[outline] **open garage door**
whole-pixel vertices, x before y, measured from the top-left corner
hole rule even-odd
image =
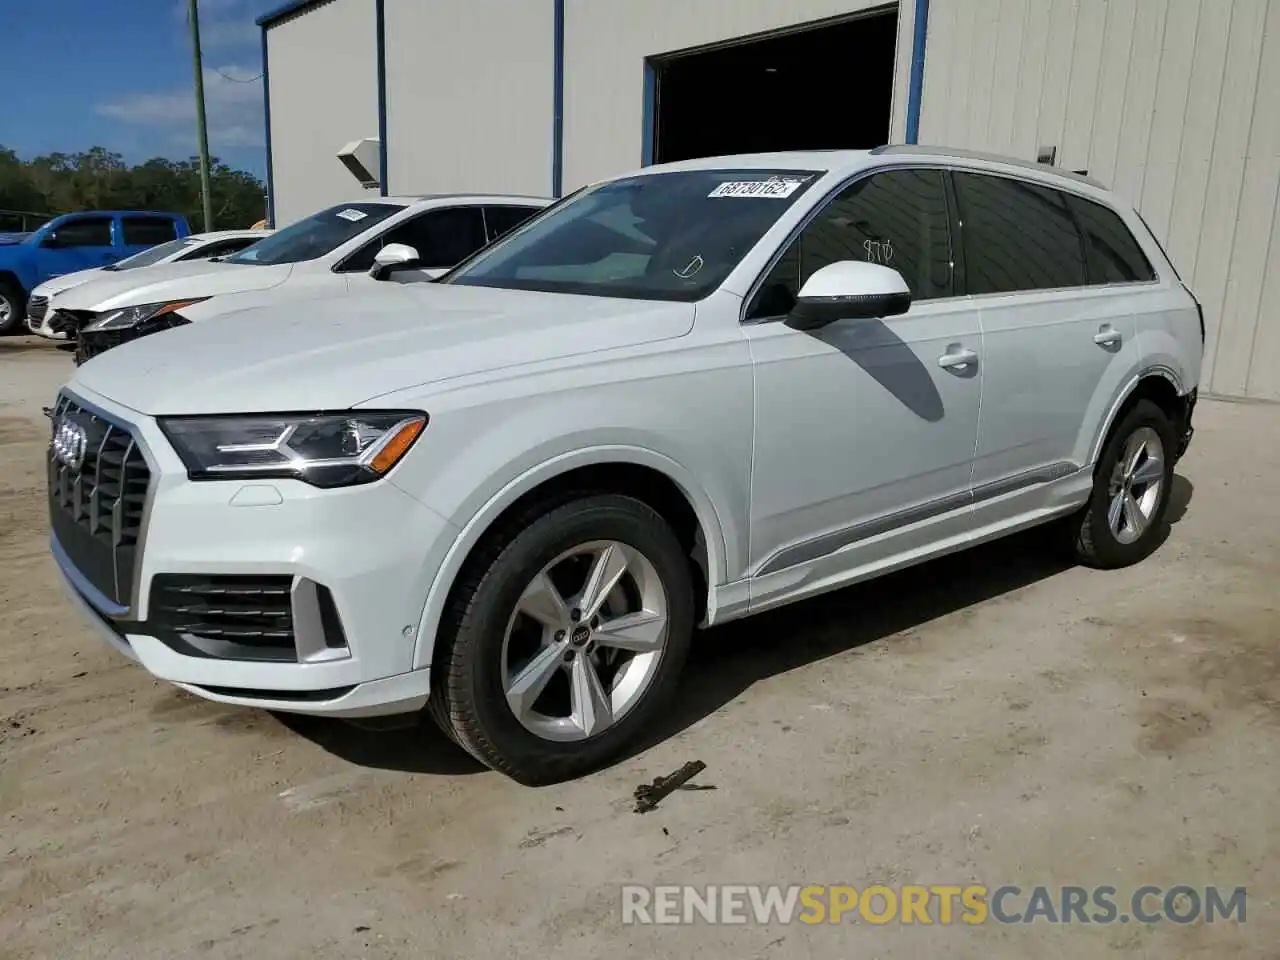
[[[653,162],[662,162],[716,155],[784,150],[870,148],[889,141],[897,29],[897,6],[846,19],[735,42],[700,51],[654,58]]]

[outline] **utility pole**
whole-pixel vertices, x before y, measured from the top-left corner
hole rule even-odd
[[[189,0],[189,9],[188,16],[193,48],[194,74],[198,143],[199,149],[203,221],[203,231],[213,230],[212,215],[212,202],[210,184],[210,163],[206,122],[202,59],[199,28],[198,0]]]

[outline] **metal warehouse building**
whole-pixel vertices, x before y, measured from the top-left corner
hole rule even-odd
[[[1280,0],[669,0],[301,0],[262,18],[272,217],[280,225],[363,191],[336,155],[346,142],[376,137],[377,190],[399,194],[474,190],[555,195],[650,162],[767,149],[874,146],[886,142],[921,142],[1010,154],[1087,172],[1133,201],[1204,303],[1209,328],[1204,389],[1223,396],[1280,397]]]

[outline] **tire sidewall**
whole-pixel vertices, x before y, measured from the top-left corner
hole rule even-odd
[[[492,565],[472,597],[473,615],[455,638],[454,653],[461,660],[470,710],[491,744],[503,755],[522,757],[521,766],[531,766],[573,775],[595,767],[617,753],[648,722],[673,691],[688,651],[693,626],[694,604],[689,560],[672,532],[657,514],[639,501],[612,495],[588,497],[553,510],[517,534]],[[595,739],[564,743],[545,740],[523,727],[508,705],[502,679],[503,641],[518,598],[537,573],[558,555],[591,540],[616,540],[641,552],[652,563],[668,595],[668,638],[659,666],[640,702],[634,705],[627,715]]]
[[[1173,425],[1167,415],[1151,401],[1141,400],[1125,415],[1109,439],[1097,468],[1092,497],[1086,520],[1091,540],[1098,558],[1108,566],[1122,566],[1137,562],[1149,555],[1161,541],[1171,495],[1174,473],[1174,455],[1177,439]],[[1108,519],[1110,500],[1110,479],[1129,439],[1135,431],[1145,427],[1153,429],[1159,437],[1163,448],[1163,474],[1160,500],[1147,528],[1139,538],[1130,544],[1121,543],[1112,533]]]
[[[26,317],[25,305],[21,296],[11,283],[4,281],[0,281],[0,298],[9,304],[9,314],[7,319],[0,319],[0,336],[23,330]]]

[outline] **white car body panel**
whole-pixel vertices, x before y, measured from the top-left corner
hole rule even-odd
[[[434,640],[454,581],[472,548],[504,510],[545,481],[587,465],[639,465],[661,473],[683,492],[699,524],[706,555],[706,624],[719,623],[884,573],[1063,515],[1085,503],[1102,438],[1120,406],[1146,376],[1165,376],[1185,396],[1196,388],[1202,348],[1193,300],[1132,214],[1124,214],[1159,273],[1158,281],[986,297],[957,296],[917,302],[907,313],[872,322],[842,322],[805,333],[775,321],[743,323],[743,302],[786,238],[840,185],[882,169],[920,164],[1005,173],[1113,204],[1107,191],[1045,170],[949,154],[816,153],[699,160],[638,171],[635,176],[682,169],[808,169],[824,171],[708,297],[691,303],[447,285],[372,282],[359,297],[280,298],[294,277],[220,318],[150,335],[94,358],[76,371],[67,393],[134,431],[148,456],[154,480],[132,615],[145,619],[149,584],[156,573],[278,573],[313,579],[331,588],[351,642],[350,655],[310,662],[264,664],[183,656],[144,632],[128,635],[128,649],[151,671],[211,699],[301,712],[353,716],[409,710],[426,700]],[[191,481],[156,417],[346,409],[425,410],[430,420],[422,436],[383,481],[324,491],[295,480]],[[351,691],[313,702],[239,695],[222,688],[300,691],[349,687]],[[1118,343],[1094,342],[1107,322],[1120,334]]]

